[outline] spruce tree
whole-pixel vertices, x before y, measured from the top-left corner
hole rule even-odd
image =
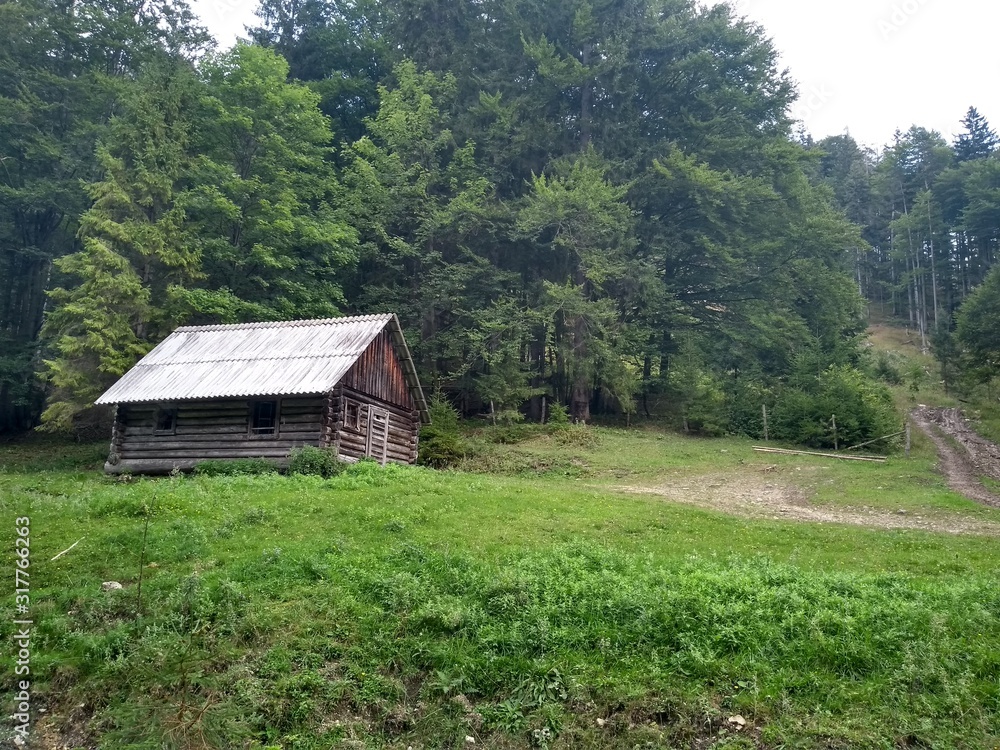
[[[986,158],[990,156],[1000,144],[997,134],[990,126],[985,116],[981,115],[975,107],[970,107],[962,123],[966,131],[958,135],[954,144],[956,161],[962,162]]]
[[[165,310],[167,290],[173,284],[188,282],[199,274],[198,252],[183,240],[184,211],[178,202],[178,183],[186,171],[192,77],[186,69],[170,67],[149,72],[123,103],[123,111],[111,124],[108,142],[97,147],[97,157],[104,171],[103,178],[87,188],[93,203],[80,219],[81,250],[55,261],[68,284],[50,292],[53,307],[42,330],[56,356],[45,361],[45,377],[53,386],[42,421],[48,430],[71,430],[77,417],[87,411],[95,398],[133,365],[136,359],[173,326]]]

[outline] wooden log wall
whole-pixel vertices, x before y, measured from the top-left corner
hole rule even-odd
[[[416,464],[418,459],[419,436],[421,427],[420,415],[418,410],[415,407],[411,412],[411,431],[409,463]]]
[[[106,470],[114,472],[169,472],[175,465],[184,470],[190,468],[198,461],[213,459],[264,458],[285,467],[291,449],[307,445],[321,446],[324,433],[324,422],[330,405],[328,396],[311,397],[288,397],[279,399],[278,428],[274,434],[252,435],[250,431],[251,402],[246,399],[237,399],[177,404],[176,429],[169,434],[157,434],[155,421],[159,407],[153,404],[133,405],[124,408],[117,454],[120,458],[117,464],[107,463]]]
[[[416,462],[417,440],[419,432],[419,417],[415,410],[402,408],[356,389],[344,387],[341,405],[340,430],[338,434],[338,448],[340,456],[356,460],[366,457],[368,426],[368,406],[372,405],[386,410],[389,414],[388,439],[386,449],[386,460],[399,463],[412,463]],[[347,403],[352,401],[360,405],[360,418],[357,428],[347,425],[344,416]],[[377,450],[377,457],[381,459],[381,451]]]
[[[108,464],[114,466],[120,463],[122,457],[121,452],[126,430],[126,421],[127,407],[123,406],[115,406],[111,441],[109,452]]]
[[[323,412],[320,445],[322,447],[336,447],[337,437],[342,409],[342,387],[339,386],[325,397]]]

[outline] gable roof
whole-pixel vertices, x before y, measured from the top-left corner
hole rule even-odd
[[[96,401],[97,405],[154,402],[167,402],[242,397],[308,395],[327,393],[339,382],[378,335],[388,328],[411,394],[423,421],[430,421],[426,402],[397,317],[389,314],[316,320],[185,327],[179,328],[152,350]]]

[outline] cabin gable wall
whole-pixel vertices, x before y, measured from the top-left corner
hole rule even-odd
[[[409,389],[402,366],[388,330],[383,330],[344,377],[339,386],[342,395],[338,407],[336,446],[340,456],[349,461],[369,457],[389,462],[416,463],[420,424],[419,414]]]
[[[403,409],[408,412],[414,409],[415,405],[409,390],[402,365],[397,355],[388,330],[383,330],[372,342],[340,382],[342,386],[367,395],[381,402]]]

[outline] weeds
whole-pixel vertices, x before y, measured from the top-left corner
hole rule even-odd
[[[54,716],[66,717],[85,703],[91,735],[77,745],[144,748],[250,747],[327,748],[351,739],[371,747],[460,747],[471,734],[483,747],[576,747],[990,747],[1000,735],[1000,600],[995,583],[1000,556],[992,539],[737,520],[658,501],[615,495],[616,472],[753,471],[749,444],[588,427],[585,445],[544,433],[515,446],[493,444],[495,453],[556,468],[515,478],[359,462],[336,476],[192,476],[120,485],[67,472],[0,474],[0,502],[7,511],[30,511],[44,560],[85,533],[88,543],[38,570],[36,595],[36,694]],[[884,502],[895,503],[935,480],[927,461],[871,467],[819,466],[844,494],[897,483]],[[121,580],[125,591],[102,592],[101,580]],[[741,731],[727,722],[737,713],[748,723]],[[574,468],[586,481],[570,481],[561,471]],[[12,636],[10,622],[0,620],[0,639]],[[142,607],[136,611],[139,570],[142,576]]]
[[[351,705],[368,712],[401,699],[395,682],[403,675],[417,677],[428,715],[436,702],[469,695],[480,705],[485,730],[525,737],[532,746],[547,746],[578,721],[572,702],[574,690],[596,695],[602,713],[620,711],[638,696],[677,693],[704,697],[704,708],[688,707],[718,726],[726,712],[742,712],[783,742],[818,734],[844,743],[863,736],[875,745],[909,729],[908,706],[916,700],[927,724],[920,741],[945,746],[959,737],[986,737],[1000,729],[992,705],[999,695],[994,677],[1000,667],[1000,601],[990,576],[927,586],[905,576],[804,573],[801,569],[743,558],[719,563],[697,557],[676,565],[650,567],[643,558],[612,553],[592,545],[573,545],[484,563],[469,557],[425,550],[420,559],[392,552],[323,558],[328,582],[315,592],[289,568],[286,552],[272,548],[253,571],[229,572],[249,584],[276,577],[282,581],[281,598],[234,596],[221,572],[181,582],[179,590],[157,587],[148,609],[160,613],[116,646],[121,630],[90,631],[102,646],[75,655],[90,688],[110,697],[103,720],[121,726],[137,701],[171,683],[171,709],[157,708],[164,739],[210,747],[205,728],[217,718],[250,709],[246,703],[259,689],[272,697],[257,707],[259,739],[321,737],[322,717]],[[270,609],[275,619],[246,646],[266,656],[245,661],[223,633],[241,631],[249,607]],[[280,615],[281,599],[293,594],[299,601],[294,614]],[[153,649],[163,654],[152,672],[142,656]],[[679,739],[669,723],[658,730],[664,740]],[[123,663],[109,671],[106,660],[116,652]],[[245,675],[235,683],[222,677],[237,672]]]
[[[302,446],[291,451],[288,469],[289,473],[294,474],[311,475],[326,478],[338,475],[346,468],[346,464],[340,460],[332,451],[312,446]]]
[[[244,459],[222,460],[209,460],[198,463],[194,470],[196,475],[207,476],[236,476],[269,474],[276,473],[278,469],[274,463],[265,459],[255,458],[248,458]]]

